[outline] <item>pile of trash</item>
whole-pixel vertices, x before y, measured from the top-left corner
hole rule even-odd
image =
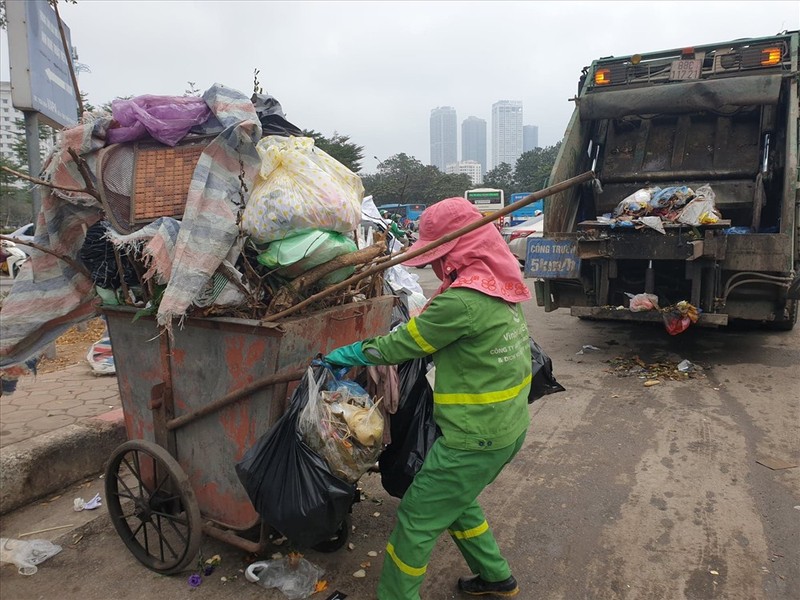
[[[626,293],[629,299],[629,307],[621,306],[616,307],[617,310],[628,310],[632,312],[639,312],[656,311],[661,314],[664,322],[665,328],[670,335],[676,335],[682,333],[691,325],[698,322],[701,310],[687,301],[681,301],[663,308],[659,306],[659,299],[657,295],[648,293],[632,294]]]
[[[715,195],[710,185],[706,184],[694,190],[686,186],[676,186],[661,188],[657,186],[640,189],[621,201],[612,213],[607,213],[597,217],[597,221],[615,227],[651,228],[663,234],[665,233],[664,224],[669,223],[693,226],[710,225],[720,221],[721,214],[715,205]]]
[[[28,371],[26,361],[34,360],[52,342],[72,326],[96,315],[96,304],[135,306],[138,316],[152,315],[166,332],[187,317],[223,316],[256,320],[275,319],[313,294],[322,294],[318,301],[302,309],[307,312],[390,293],[398,293],[415,313],[425,301],[415,277],[399,266],[325,295],[326,289],[373,265],[376,258],[403,249],[363,188],[360,177],[325,152],[284,117],[280,103],[269,95],[255,94],[251,97],[216,83],[201,97],[144,96],[112,102],[111,113],[92,113],[80,125],[60,132],[58,143],[46,162],[41,178],[47,183],[33,241],[48,252],[34,249],[4,304],[0,348],[0,369],[4,378],[13,379]],[[92,352],[100,355],[106,348],[97,346]]]
[[[678,381],[687,379],[705,377],[704,371],[709,369],[686,359],[678,361],[670,360],[657,361],[648,363],[637,355],[632,356],[618,356],[607,361],[610,365],[612,373],[619,377],[636,377],[651,380],[674,380]]]
[[[332,473],[350,483],[354,483],[371,467],[376,463],[383,448],[384,421],[379,406],[382,399],[374,401],[364,389],[356,382],[327,377],[326,390],[310,386],[308,401],[298,420],[298,428],[306,444],[324,459]]]

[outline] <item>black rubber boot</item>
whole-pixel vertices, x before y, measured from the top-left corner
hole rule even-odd
[[[515,596],[520,591],[517,582],[513,576],[510,577],[505,580],[497,582],[489,582],[485,581],[479,576],[475,576],[471,578],[459,578],[458,583],[458,589],[470,595],[492,595],[506,597]]]

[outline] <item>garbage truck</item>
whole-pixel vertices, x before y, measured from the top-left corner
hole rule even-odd
[[[529,238],[525,274],[534,280],[537,303],[549,311],[568,307],[573,316],[590,319],[661,320],[668,308],[691,306],[696,324],[717,327],[739,320],[757,321],[782,330],[791,330],[797,319],[800,280],[797,273],[800,228],[798,186],[798,30],[772,36],[594,60],[580,75],[574,110],[549,180],[560,181],[592,169],[597,179],[546,198],[543,238]],[[645,293],[652,303],[632,302]],[[691,203],[695,207],[693,220],[685,217]]]

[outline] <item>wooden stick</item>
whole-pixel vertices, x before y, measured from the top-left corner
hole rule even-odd
[[[236,286],[244,295],[244,296],[248,298],[252,296],[252,292],[242,283],[236,273],[224,264],[220,263],[218,269],[223,276],[230,282]]]
[[[1,169],[17,177],[31,182],[35,184],[70,192],[87,193],[87,189],[78,188],[74,188],[52,184],[52,183],[33,177],[2,165]]]
[[[102,201],[99,193],[94,186],[91,173],[85,160],[70,146],[67,150],[70,155],[73,159],[86,185],[84,192],[91,195],[100,202]]]
[[[21,533],[17,536],[20,538],[47,532],[65,528],[72,527],[75,525],[71,524],[65,524],[67,525],[56,526],[48,528],[38,530],[25,533]]]
[[[117,268],[118,274],[120,278],[120,283],[123,293],[125,305],[131,302],[131,297],[127,283],[125,280],[125,273],[124,269],[118,248],[112,244],[111,244]]]
[[[534,193],[517,202],[509,205],[453,232],[444,236],[438,240],[414,251],[404,253],[388,261],[365,270],[317,294],[313,295],[301,302],[281,312],[265,317],[261,322],[271,322],[289,316],[322,298],[345,288],[359,280],[409,260],[457,238],[537,200],[565,190],[595,178],[594,172],[589,171]]]
[[[370,262],[380,255],[385,249],[385,241],[381,240],[369,247],[339,256],[310,270],[294,279],[291,283],[280,289],[275,295],[268,310],[278,310],[283,306],[291,307],[292,303],[302,292],[327,275],[343,267],[364,264]],[[329,295],[328,289],[321,291],[318,297],[323,298]]]
[[[75,97],[78,105],[78,113],[79,119],[83,116],[84,110],[83,102],[78,85],[78,82],[72,60],[72,55],[71,50],[68,45],[62,20],[61,20],[58,8],[58,0],[56,0],[50,3],[53,7],[57,18],[58,27],[63,48],[63,50],[67,58],[67,64],[69,68],[74,90]]]
[[[68,256],[58,254],[55,252],[38,244],[32,242],[20,240],[4,235],[0,235],[0,239],[10,241],[16,244],[20,244],[34,248],[40,251],[51,255],[65,262],[74,269],[88,278],[91,279],[91,274],[84,266]]]

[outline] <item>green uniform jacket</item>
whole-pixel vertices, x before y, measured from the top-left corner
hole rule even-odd
[[[520,306],[467,288],[450,288],[436,297],[422,314],[387,335],[364,340],[362,350],[369,360],[377,364],[398,364],[414,358],[432,355],[436,370],[434,397],[434,417],[443,434],[443,443],[451,448],[473,450],[493,450],[513,444],[530,423],[527,400],[531,382],[531,359],[528,329]]]

